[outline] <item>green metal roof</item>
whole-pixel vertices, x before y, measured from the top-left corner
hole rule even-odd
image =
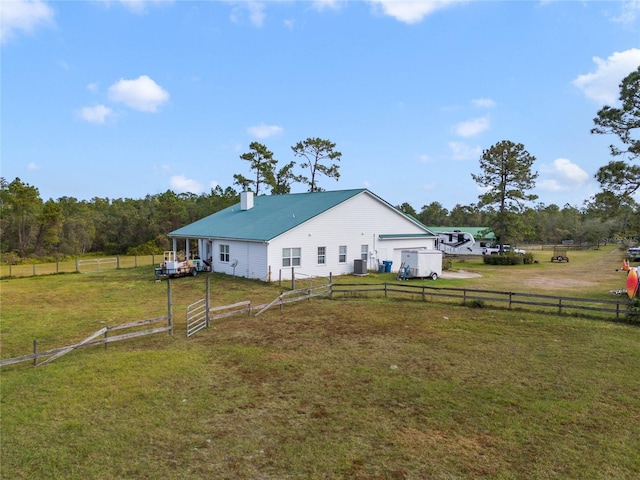
[[[185,226],[170,233],[169,237],[212,238],[239,239],[253,241],[268,241],[286,232],[337,205],[367,190],[363,189],[346,190],[278,195],[263,195],[254,197],[254,206],[248,210],[241,210],[241,204],[239,203]]]

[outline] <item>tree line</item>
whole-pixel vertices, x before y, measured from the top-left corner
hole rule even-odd
[[[156,254],[171,247],[166,233],[239,202],[239,191],[249,189],[257,194],[288,194],[294,182],[306,185],[309,192],[323,191],[319,184],[322,177],[338,180],[341,154],[329,139],[309,138],[291,147],[294,156],[302,161],[298,166],[294,160],[280,168],[271,151],[263,144],[252,142],[240,159],[249,162],[250,175],[234,174],[234,187],[216,187],[204,194],[166,192],[139,199],[94,198],[89,201],[68,197],[43,201],[37,188],[17,178],[10,182],[0,177],[0,253],[7,259],[77,255],[95,252],[110,254]],[[640,157],[640,140],[635,136],[640,129],[640,66],[620,83],[620,107],[605,106],[598,111],[591,133],[617,136],[619,144],[610,146],[611,161],[599,169],[595,176],[603,189],[582,206],[533,204],[538,198],[526,192],[534,187],[538,173],[531,170],[535,157],[525,150],[524,145],[504,140],[483,151],[479,164],[481,174],[470,174],[484,191],[477,204],[457,205],[450,211],[436,201],[417,209],[407,203],[396,206],[399,210],[414,217],[427,226],[448,227],[486,227],[494,231],[500,243],[558,243],[564,240],[594,244],[613,238],[640,240],[640,206],[634,199],[640,188],[640,167],[636,162]]]
[[[14,259],[37,257],[55,257],[96,252],[107,254],[145,254],[158,253],[171,248],[167,233],[239,202],[239,192],[231,186],[223,189],[219,186],[204,194],[166,192],[137,199],[124,199],[94,198],[87,201],[69,197],[43,201],[36,187],[23,182],[18,178],[9,183],[3,177],[0,181],[0,205],[3,213],[0,220],[1,242],[1,253]],[[640,216],[630,208],[602,209],[593,204],[582,208],[569,205],[559,206],[539,203],[507,218],[504,223],[508,226],[502,237],[509,243],[558,243],[564,240],[572,240],[576,243],[599,243],[608,238],[637,237],[640,233]],[[399,210],[414,217],[427,226],[458,227],[489,227],[497,231],[498,211],[492,207],[457,204],[450,211],[435,200],[417,210],[407,203],[396,206]]]

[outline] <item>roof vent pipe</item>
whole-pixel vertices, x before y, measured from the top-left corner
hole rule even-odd
[[[252,191],[248,191],[244,190],[246,191],[241,192],[241,210],[244,211],[253,208],[254,204],[254,194]]]

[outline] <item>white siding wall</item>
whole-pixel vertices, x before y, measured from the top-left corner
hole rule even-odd
[[[232,275],[263,280],[267,280],[268,272],[268,267],[266,262],[267,254],[267,245],[262,243],[236,241],[216,240],[212,242],[213,246],[212,250],[213,254],[213,271],[220,272]],[[220,254],[220,245],[229,245],[229,261],[225,262],[221,261]],[[238,261],[234,269],[232,265],[234,261]]]
[[[434,249],[436,241],[432,238],[379,240],[378,236],[388,234],[423,234],[424,230],[368,193],[364,192],[318,217],[313,219],[269,242],[267,263],[272,269],[271,281],[291,278],[291,267],[282,267],[282,248],[301,248],[301,266],[296,268],[296,274],[319,276],[353,274],[354,260],[361,258],[361,245],[368,245],[369,254],[367,264],[368,269],[376,269],[378,260],[393,260],[392,270],[397,271],[400,264],[400,253],[401,249],[425,248]],[[326,265],[319,265],[317,251],[320,246],[326,247]],[[347,258],[345,263],[338,263],[339,248],[342,244],[347,246]]]

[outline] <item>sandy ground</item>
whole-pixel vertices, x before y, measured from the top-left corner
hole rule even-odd
[[[446,279],[457,279],[474,278],[481,277],[481,275],[477,273],[469,272],[462,270],[456,271],[443,271],[441,277],[441,278]]]

